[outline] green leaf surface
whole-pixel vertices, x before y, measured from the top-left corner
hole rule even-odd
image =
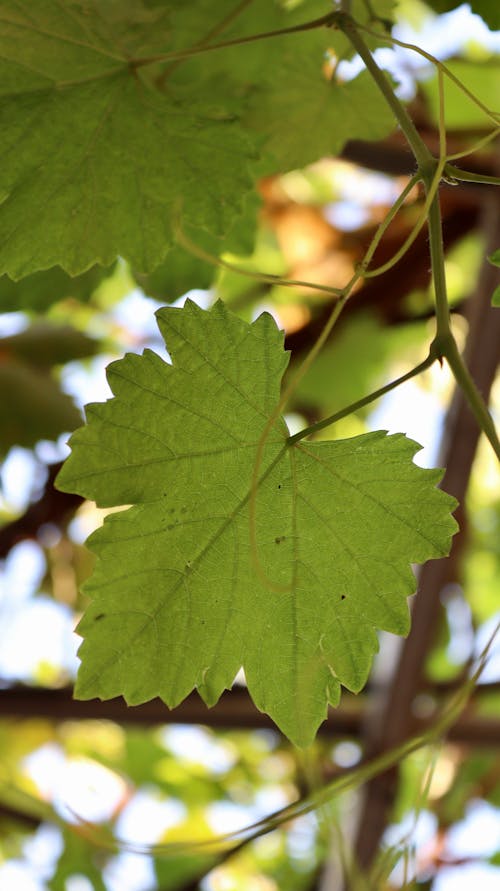
[[[267,313],[250,325],[231,315],[221,302],[207,313],[189,301],[183,309],[165,308],[157,316],[173,362],[170,366],[149,350],[143,356],[129,355],[109,367],[108,377],[115,399],[87,407],[87,426],[71,437],[72,452],[59,477],[59,487],[95,499],[100,506],[133,505],[128,510],[111,515],[89,541],[98,558],[88,589],[92,602],[78,629],[84,638],[76,695],[82,698],[124,696],[131,705],[159,696],[173,708],[195,687],[210,706],[244,666],[249,690],[258,708],[268,713],[288,737],[301,746],[309,743],[326,714],[327,702],[338,703],[341,683],[356,692],[364,685],[377,644],[376,628],[406,634],[410,623],[406,599],[416,586],[409,564],[446,554],[456,525],[450,515],[455,501],[435,487],[442,472],[418,468],[411,460],[418,446],[400,434],[371,433],[349,440],[287,445],[288,429],[281,418],[272,423],[263,451],[256,496],[256,549],[261,569],[258,573],[250,529],[251,483],[259,440],[275,410],[288,357],[283,348],[283,336]]]
[[[273,158],[272,167],[281,171],[302,167],[323,157],[339,154],[348,139],[378,140],[388,135],[395,126],[395,120],[384,98],[375,86],[369,74],[365,71],[351,81],[329,80],[322,72],[324,57],[319,40],[309,40],[310,48],[302,47],[302,53],[290,50],[279,69],[271,74],[272,80],[255,91],[251,110],[246,119],[247,123],[266,136],[265,148]],[[292,126],[283,127],[283,121],[293,122]]]
[[[496,57],[480,63],[464,59],[453,59],[446,62],[447,68],[490,110],[494,112],[498,109],[498,98],[500,90],[500,60]],[[452,130],[467,130],[475,128],[493,129],[494,124],[481,108],[465,95],[454,82],[445,76],[444,81],[444,107],[446,128]],[[435,77],[421,84],[421,88],[426,97],[433,120],[438,124],[439,118],[439,92],[438,79]]]
[[[77,0],[64,6],[54,0],[36,2],[7,0],[0,5],[2,28],[0,39],[0,124],[3,136],[0,171],[0,269],[15,279],[57,264],[73,275],[84,271],[96,261],[107,266],[119,253],[141,272],[147,272],[160,263],[173,240],[172,225],[179,214],[185,223],[223,235],[242,208],[243,197],[251,187],[248,166],[255,152],[233,114],[216,102],[210,77],[197,84],[195,92],[172,86],[166,92],[155,87],[153,61],[159,51],[167,50],[170,38],[169,15],[171,6],[143,1],[104,4]]]
[[[152,273],[145,275],[135,272],[133,274],[137,282],[147,295],[158,299],[165,303],[171,303],[192,289],[208,289],[212,284],[217,274],[217,266],[193,251],[200,250],[216,259],[222,252],[232,252],[236,254],[247,254],[253,252],[257,223],[257,216],[262,202],[256,192],[247,197],[244,214],[238,219],[227,237],[221,241],[204,231],[188,229],[183,233],[193,245],[194,250],[189,250],[178,243],[169,252],[165,260]]]
[[[0,312],[21,311],[31,311],[42,312],[46,310],[54,303],[70,297],[82,302],[87,302],[94,292],[104,279],[112,274],[114,267],[107,269],[97,266],[92,267],[80,276],[71,277],[58,266],[39,272],[37,272],[18,281],[14,281],[6,275],[0,276]]]

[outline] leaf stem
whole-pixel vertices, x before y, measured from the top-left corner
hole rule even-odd
[[[374,278],[386,272],[399,262],[416,239],[425,224],[427,220],[430,206],[439,186],[441,177],[442,165],[438,164],[432,182],[431,186],[427,193],[424,205],[416,223],[406,239],[399,249],[390,260],[378,267],[372,270],[367,270],[364,274],[364,278]],[[414,176],[417,182],[420,178],[418,174]]]
[[[444,355],[449,365],[455,379],[467,400],[472,411],[475,416],[479,426],[488,439],[498,459],[500,460],[500,441],[493,420],[483,399],[468,369],[461,356],[455,341],[452,337],[446,348]]]
[[[141,67],[155,63],[172,62],[189,58],[196,55],[262,40],[315,29],[332,25],[336,20],[339,14],[334,11],[313,20],[299,24],[274,30],[232,39],[215,44],[193,46],[185,50],[181,50],[161,55],[134,59],[130,63],[135,68]]]
[[[500,460],[500,442],[493,421],[486,405],[470,373],[461,356],[450,328],[450,317],[447,297],[441,215],[438,196],[436,196],[431,205],[429,213],[429,236],[432,268],[435,292],[435,296],[437,331],[434,345],[438,358],[445,358],[481,429],[488,439],[496,455]]]
[[[254,271],[245,269],[222,258],[211,254],[189,239],[182,229],[178,220],[174,223],[176,241],[189,252],[208,263],[218,268],[222,268],[248,278],[272,285],[288,287],[302,287],[340,297],[345,293],[343,289],[302,280],[284,278],[277,274]]]
[[[337,422],[383,396],[407,381],[423,372],[433,364],[438,358],[432,347],[426,359],[413,368],[408,372],[373,392],[320,421],[311,425],[288,438],[287,443],[290,446],[310,435],[315,433]]]
[[[487,174],[477,173],[462,170],[454,165],[447,163],[445,166],[445,174],[453,179],[480,184],[500,185],[500,177],[492,176]]]
[[[438,348],[442,351],[441,356],[445,355],[448,342],[453,339],[450,327],[450,317],[447,293],[447,287],[445,269],[441,213],[439,197],[435,194],[429,208],[428,222],[429,230],[429,242],[435,297],[436,319]]]
[[[471,155],[479,151],[495,139],[500,135],[500,127],[496,127],[492,131],[467,149],[459,152],[447,155],[447,160],[450,161],[457,160]]]
[[[420,178],[418,171],[409,181],[380,224],[371,241],[362,260],[358,265],[350,280],[341,292],[329,318],[320,335],[288,385],[282,396],[276,412],[280,413],[286,403],[297,387],[300,381],[311,366],[327,340],[345,305],[357,280],[364,278],[366,274],[365,270],[369,265],[382,238],[409,194]]]
[[[79,816],[73,809],[66,805],[77,822],[80,834],[102,849],[117,850],[160,857],[193,855],[197,853],[224,851],[235,844],[249,842],[298,817],[311,812],[346,791],[357,787],[385,771],[414,752],[441,739],[463,711],[486,665],[491,648],[499,630],[500,622],[495,628],[479,657],[475,671],[462,685],[440,714],[436,721],[420,733],[387,751],[348,770],[311,794],[292,802],[247,826],[212,838],[196,841],[177,841],[153,845],[145,845],[126,842],[104,835],[102,828]]]
[[[450,315],[447,295],[441,215],[438,188],[442,173],[446,170],[453,176],[454,165],[446,165],[446,148],[444,102],[443,73],[451,76],[450,72],[436,60],[430,57],[438,67],[439,111],[439,160],[433,157],[421,139],[406,111],[393,92],[384,74],[379,68],[354,23],[349,17],[341,17],[339,25],[359,54],[393,111],[414,153],[427,194],[429,238],[436,311],[436,336],[431,347],[431,353],[440,359],[446,359],[455,378],[470,406],[481,429],[487,437],[496,454],[500,459],[500,442],[490,414],[460,354],[450,327]],[[488,111],[475,97],[471,97],[491,116]],[[412,45],[405,45],[413,50]],[[458,80],[453,75],[451,80]]]

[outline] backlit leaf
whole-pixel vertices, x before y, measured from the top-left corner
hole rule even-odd
[[[95,499],[100,506],[134,505],[126,511],[111,515],[90,540],[98,562],[88,589],[93,601],[78,630],[85,638],[77,689],[80,698],[124,696],[131,705],[159,696],[171,707],[179,703],[195,686],[208,704],[214,704],[243,664],[253,701],[297,744],[309,744],[326,713],[327,702],[338,703],[341,683],[354,691],[363,687],[377,644],[377,627],[404,634],[410,626],[406,598],[416,587],[409,564],[447,553],[455,524],[449,513],[455,502],[435,487],[441,471],[419,469],[411,460],[418,446],[403,436],[374,432],[345,441],[287,444],[287,428],[280,418],[272,425],[263,451],[256,497],[256,554],[251,545],[250,519],[251,481],[259,438],[278,402],[281,379],[289,358],[282,348],[283,336],[267,313],[250,325],[231,315],[221,302],[207,313],[188,301],[184,309],[165,308],[157,316],[174,364],[170,365],[148,350],[143,356],[129,355],[109,367],[109,382],[116,398],[87,408],[88,425],[72,437],[72,453],[59,477],[59,487]]]
[[[2,31],[0,37],[0,126],[3,134],[0,170],[0,270],[15,278],[58,264],[74,276],[97,262],[107,266],[119,253],[142,273],[156,267],[167,252],[176,218],[219,235],[227,231],[252,185],[247,166],[255,153],[233,114],[214,100],[210,77],[188,93],[179,87],[162,90],[155,85],[153,60],[160,50],[169,50],[169,7],[145,2],[113,3],[75,1],[64,6],[54,0],[31,1],[1,2]]]

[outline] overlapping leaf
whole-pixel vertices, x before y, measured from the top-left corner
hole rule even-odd
[[[1,3],[2,32],[0,38],[0,124],[3,136],[0,171],[0,269],[15,278],[57,264],[74,275],[96,262],[107,265],[120,253],[140,271],[149,271],[162,260],[172,239],[172,219],[179,215],[188,223],[221,234],[229,228],[251,186],[248,167],[254,152],[233,114],[214,103],[210,80],[197,85],[196,93],[156,89],[150,66],[143,63],[168,45],[170,4],[126,3],[73,2],[64,6],[54,0],[16,2]]]
[[[325,51],[348,52],[345,36],[328,28],[240,45],[181,61],[174,53],[220,41],[235,40],[316,19],[332,11],[326,0],[305,0],[298,4],[258,2],[247,6],[225,0],[218,5],[201,0],[194,5],[178,1],[132,0],[102,4],[97,0],[73,0],[65,5],[55,0],[3,0],[0,4],[0,125],[3,134],[0,170],[0,270],[17,279],[58,264],[73,276],[97,263],[108,265],[120,254],[140,273],[149,273],[162,262],[173,243],[177,222],[221,237],[230,230],[262,168],[253,166],[259,149],[269,147],[275,161],[300,164],[338,150],[348,137],[377,138],[389,131],[393,120],[365,75],[348,84],[327,84],[320,73]],[[366,5],[358,0],[353,11],[366,19]],[[275,129],[288,134],[279,152]],[[383,14],[392,6],[390,0],[377,3]],[[246,104],[251,100],[251,112],[245,120]]]
[[[348,139],[378,140],[389,134],[396,124],[385,100],[365,71],[352,80],[345,82],[325,73],[328,36],[313,34],[301,39],[301,44],[293,46],[291,40],[278,70],[269,73],[269,81],[256,88],[251,106],[246,119],[249,124],[266,135],[266,148],[274,161],[274,169],[285,170],[304,166],[325,156],[338,154]],[[283,127],[283,120],[288,121],[288,127]]]
[[[98,266],[94,266],[81,275],[73,278],[67,275],[60,267],[56,267],[32,274],[19,281],[13,281],[6,275],[0,276],[0,312],[6,312],[23,310],[43,312],[58,301],[70,297],[83,302],[89,300],[102,281],[112,274],[114,267],[104,269]]]
[[[131,705],[158,696],[174,707],[196,686],[207,703],[213,704],[243,664],[252,698],[298,744],[308,744],[325,715],[327,702],[338,702],[341,683],[356,691],[364,684],[377,643],[377,627],[405,634],[409,623],[406,598],[415,588],[409,563],[446,554],[455,523],[450,516],[453,500],[435,488],[441,472],[418,469],[410,459],[418,446],[401,435],[387,437],[382,431],[343,441],[287,445],[287,429],[281,418],[272,425],[264,447],[256,499],[256,549],[251,546],[250,521],[251,481],[258,441],[278,401],[281,378],[288,360],[274,321],[265,313],[251,326],[231,315],[220,302],[208,313],[189,302],[183,310],[164,308],[157,316],[173,361],[171,366],[150,352],[111,364],[108,378],[116,398],[87,408],[88,426],[72,436],[72,453],[59,478],[59,487],[95,499],[100,506],[133,505],[129,510],[110,516],[90,541],[99,559],[88,589],[93,601],[79,628],[84,640],[77,692],[81,698],[124,696]]]

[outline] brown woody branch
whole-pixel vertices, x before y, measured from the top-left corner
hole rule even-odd
[[[404,644],[385,701],[378,710],[378,715],[367,728],[368,754],[373,755],[398,745],[414,732],[416,724],[413,708],[415,697],[424,684],[426,658],[434,642],[442,608],[440,596],[446,585],[460,579],[460,564],[466,541],[467,530],[463,505],[479,440],[480,432],[461,391],[456,390],[446,420],[440,463],[447,467],[441,487],[457,498],[460,504],[457,514],[462,531],[455,537],[450,558],[428,562],[422,570],[412,616],[412,630]],[[488,400],[500,358],[500,313],[491,307],[491,298],[496,282],[496,270],[485,262],[479,281],[477,293],[470,302],[469,331],[464,356],[473,377],[484,398]],[[372,862],[391,814],[397,787],[398,772],[396,768],[377,777],[367,786],[364,804],[360,815],[356,852],[359,865],[366,868]],[[483,224],[491,251],[500,244],[500,211],[492,196],[486,196]]]
[[[0,716],[6,718],[25,719],[41,717],[57,721],[72,720],[111,720],[125,725],[188,724],[199,724],[222,729],[249,729],[268,728],[279,732],[271,719],[265,714],[257,710],[245,688],[239,687],[224,693],[214,708],[208,709],[196,692],[192,692],[177,708],[170,710],[159,698],[130,708],[121,697],[102,701],[96,699],[82,701],[74,700],[71,688],[49,689],[17,686],[0,691]],[[366,705],[363,697],[351,697],[346,693],[341,708],[329,710],[328,717],[319,730],[320,736],[332,738],[355,738],[362,742]],[[465,712],[448,731],[447,738],[456,743],[487,746],[497,745],[500,738],[500,719],[484,717]],[[432,724],[432,718],[412,720],[412,733],[421,733]]]

